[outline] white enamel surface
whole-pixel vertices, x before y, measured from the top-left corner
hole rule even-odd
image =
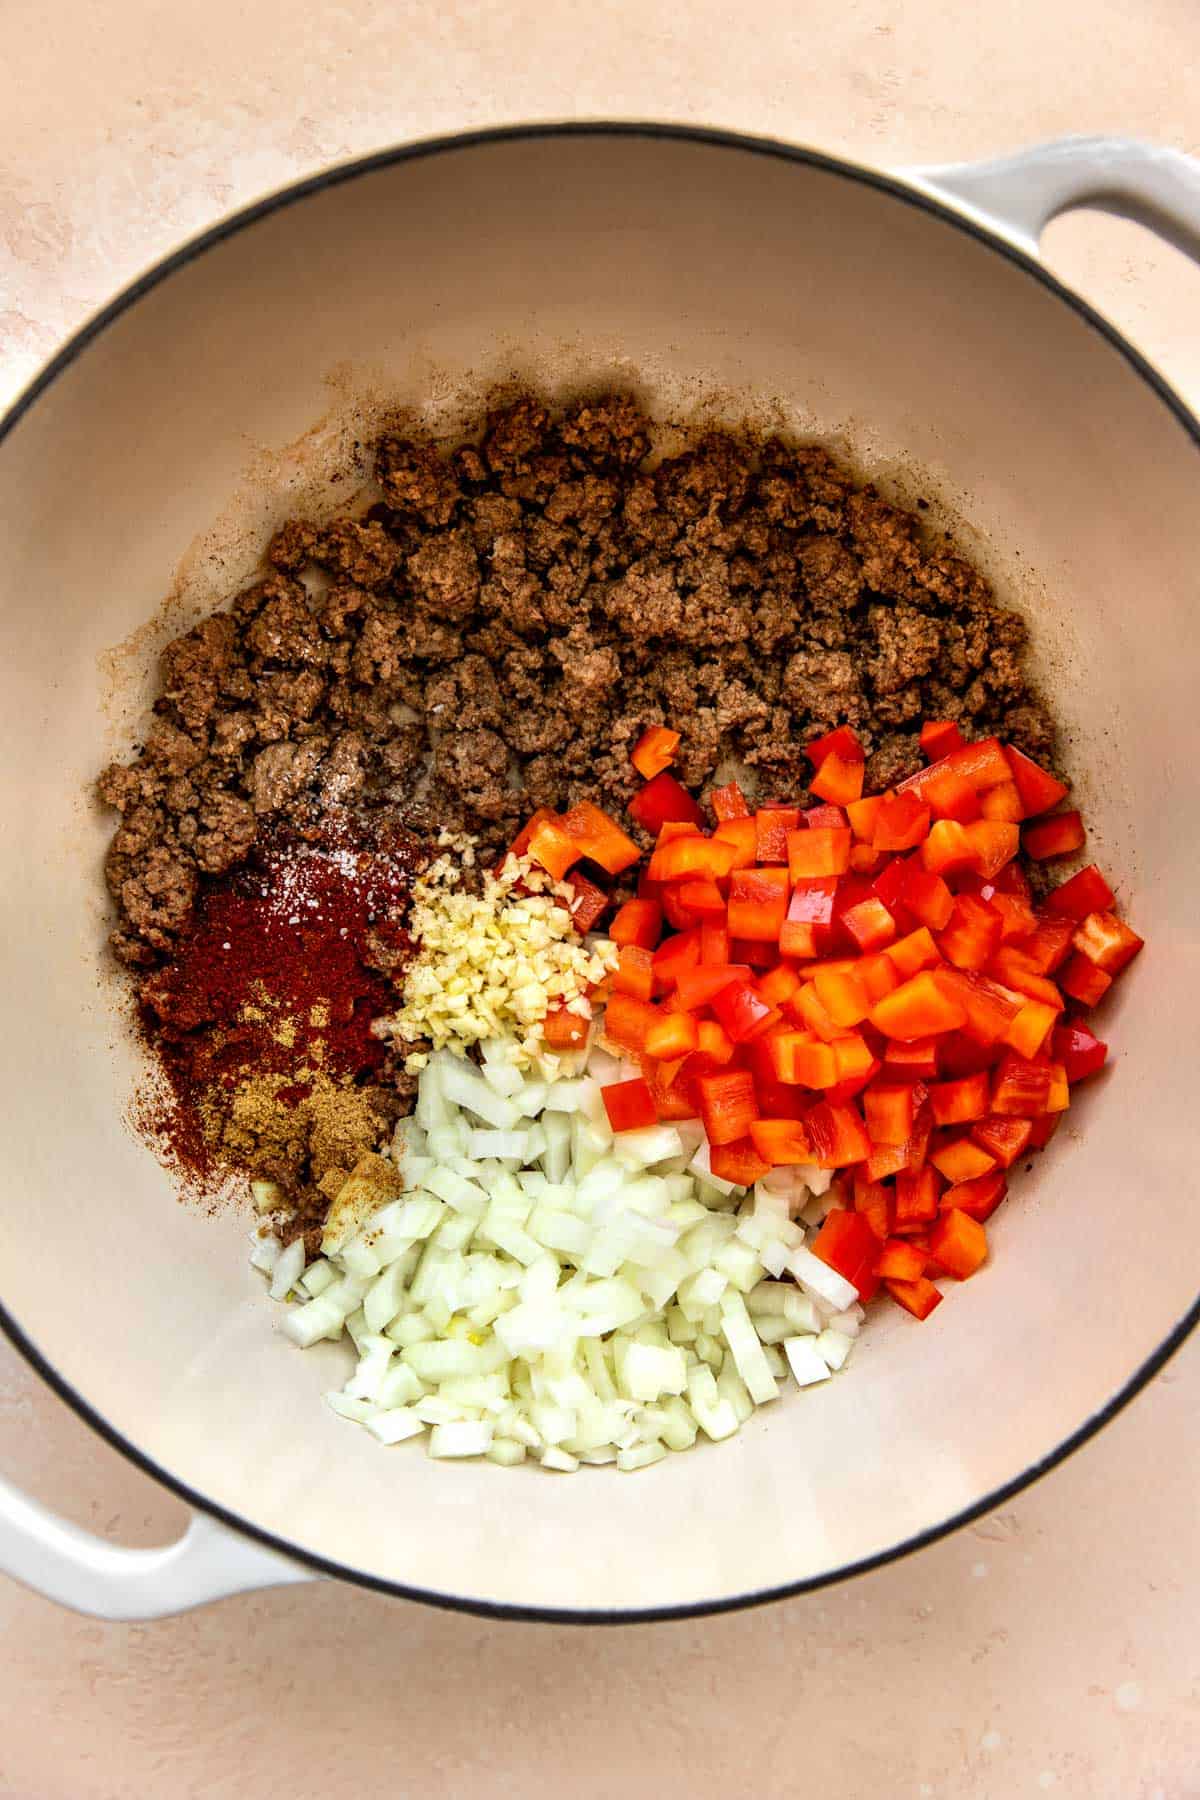
[[[37,769],[32,788],[6,794],[0,990],[9,1025],[0,1054],[0,1113],[9,1146],[10,1224],[0,1251],[0,1293],[21,1328],[66,1381],[167,1473],[254,1524],[330,1561],[418,1589],[524,1607],[634,1609],[718,1600],[819,1575],[877,1554],[976,1503],[1045,1455],[1107,1402],[1177,1323],[1196,1294],[1187,1260],[1160,1247],[1188,1241],[1192,1208],[1188,1072],[1200,1048],[1190,775],[1198,749],[1190,686],[1199,638],[1194,545],[1200,454],[1161,402],[1104,340],[1019,268],[937,219],[836,175],[714,146],[596,138],[483,146],[378,172],[308,199],[194,260],[105,331],[0,446],[0,519],[9,650],[0,728],[8,761]],[[780,1402],[729,1445],[672,1458],[637,1478],[437,1466],[409,1446],[386,1452],[330,1415],[318,1399],[344,1352],[296,1353],[278,1334],[244,1254],[244,1220],[184,1208],[119,1117],[136,1069],[102,978],[100,856],[109,825],[80,798],[85,782],[133,723],[113,702],[112,648],[153,612],[185,552],[224,511],[223,535],[192,552],[186,598],[195,603],[250,569],[247,538],[269,525],[333,450],[335,431],[298,442],[340,392],[421,401],[479,388],[516,368],[552,383],[639,376],[651,405],[677,409],[713,392],[726,409],[771,408],[802,433],[846,435],[870,469],[905,469],[973,521],[968,546],[1035,615],[1036,642],[1068,732],[1093,843],[1151,946],[1104,1019],[1120,1062],[995,1223],[996,1266],[921,1328],[894,1314],[876,1318],[846,1379]],[[1153,1196],[1155,1231],[1131,1229],[1131,1198]],[[128,701],[138,656],[121,659],[119,696]],[[342,271],[367,243],[373,256],[348,285]],[[20,1128],[35,1109],[47,1124],[34,1138]]]

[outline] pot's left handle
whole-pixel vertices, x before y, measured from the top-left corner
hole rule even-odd
[[[45,1596],[76,1611],[111,1620],[146,1620],[178,1613],[219,1598],[249,1590],[316,1579],[315,1572],[231,1530],[206,1514],[194,1513],[183,1536],[174,1544],[150,1550],[117,1547],[66,1521],[0,1479],[0,1569]]]

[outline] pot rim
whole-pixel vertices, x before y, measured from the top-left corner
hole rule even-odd
[[[466,148],[561,137],[595,137],[685,141],[790,162],[850,179],[940,219],[1013,263],[1071,309],[1085,326],[1102,336],[1165,405],[1200,451],[1200,421],[1165,379],[1117,328],[1029,253],[931,191],[899,176],[801,145],[717,127],[648,121],[576,120],[482,128],[403,143],[340,163],[298,180],[222,218],[146,269],[75,331],[0,416],[0,445],[39,399],[97,337],[169,277],[229,237],[310,196],[389,167]],[[1089,1441],[1145,1387],[1200,1323],[1200,1296],[1156,1348],[1104,1405],[1045,1455],[971,1505],[884,1550],[824,1573],[733,1596],[638,1609],[572,1609],[489,1601],[424,1589],[358,1570],[302,1548],[214,1502],[159,1465],[106,1420],[28,1339],[0,1298],[0,1329],[33,1369],[86,1424],[139,1469],[193,1507],[239,1533],[326,1576],[400,1598],[487,1618],[557,1624],[622,1625],[673,1621],[732,1612],[807,1593],[887,1565],[940,1540],[1015,1497]]]

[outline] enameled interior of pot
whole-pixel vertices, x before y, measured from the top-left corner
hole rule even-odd
[[[203,252],[103,329],[0,445],[0,527],[6,627],[0,731],[5,755],[0,1114],[6,1151],[0,1297],[40,1352],[110,1425],[179,1481],[257,1526],[340,1565],[444,1595],[537,1607],[633,1610],[717,1600],[821,1575],[882,1552],[970,1507],[1054,1450],[1128,1382],[1194,1302],[1191,1073],[1200,1051],[1193,673],[1200,644],[1195,535],[1200,455],[1164,404],[1110,344],[1021,268],[938,218],[842,175],[737,149],[672,140],[598,136],[491,143],[401,163],[312,195]],[[209,1217],[174,1200],[169,1181],[121,1120],[137,1069],[101,953],[105,924],[100,862],[109,826],[84,791],[103,759],[133,739],[148,694],[154,631],[112,657],[177,582],[174,630],[249,570],[264,533],[338,471],[384,396],[444,417],[514,371],[552,389],[628,379],[660,414],[696,406],[775,418],[800,434],[850,441],[865,467],[917,480],[974,524],[965,546],[1032,615],[1043,677],[1063,720],[1095,852],[1151,946],[1104,1016],[1117,1060],[994,1222],[994,1265],[921,1327],[895,1311],[874,1319],[848,1379],[780,1400],[728,1444],[675,1457],[632,1479],[603,1469],[556,1481],[536,1471],[434,1463],[409,1445],[386,1451],[320,1405],[349,1356],[332,1345],[301,1355],[275,1332],[260,1280],[245,1264],[245,1216]]]

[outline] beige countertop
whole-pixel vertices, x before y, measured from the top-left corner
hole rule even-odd
[[[126,1628],[73,1617],[1,1578],[0,1793],[24,1800],[340,1796],[377,1784],[405,1796],[661,1793],[913,1797],[1063,1794],[1095,1800],[1179,1800],[1200,1794],[1200,1524],[1200,1342],[1194,1340],[1100,1438],[997,1515],[902,1563],[809,1597],[718,1620],[590,1632],[462,1618],[325,1583],[228,1601],[176,1620]],[[1067,131],[1122,130],[1200,152],[1200,15],[1193,0],[1013,0],[979,11],[948,0],[768,0],[752,15],[706,0],[686,6],[599,0],[589,7],[314,0],[304,8],[214,0],[200,9],[147,0],[53,7],[7,0],[0,80],[0,404],[12,396],[65,335],[128,279],[221,213],[318,166],[399,140],[472,125],[564,116],[689,119],[793,138],[888,166],[982,155]],[[178,1529],[184,1510],[91,1435],[7,1348],[0,1348],[0,1468],[41,1498],[121,1543],[162,1542]],[[1046,254],[1200,406],[1199,272],[1131,225],[1080,214],[1051,228]]]

